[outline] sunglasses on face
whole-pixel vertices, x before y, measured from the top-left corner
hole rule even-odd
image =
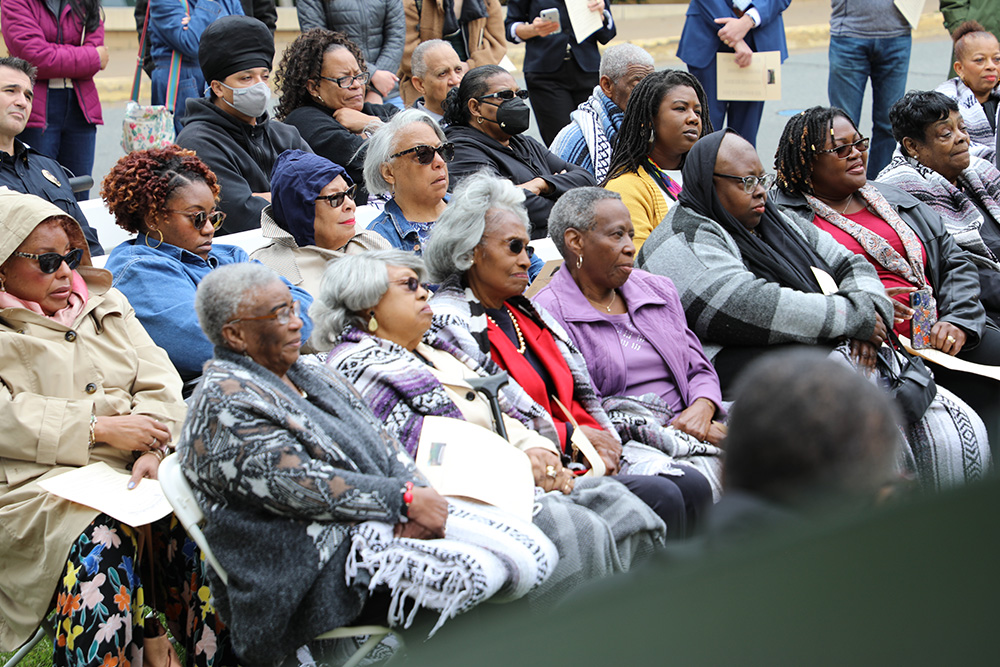
[[[214,229],[217,230],[221,227],[227,215],[222,211],[217,210],[210,212],[200,211],[196,212],[192,212],[176,210],[168,210],[168,212],[179,214],[189,218],[196,229],[201,230],[204,226],[206,221],[210,221]]]
[[[423,287],[427,290],[426,284],[421,284],[416,277],[407,277],[409,278],[394,280],[390,282],[394,284],[404,285],[408,291],[416,293],[419,287]]]
[[[512,255],[520,255],[522,251],[526,252],[529,258],[533,258],[535,249],[522,239],[515,238],[506,242],[507,247]]]
[[[357,81],[364,85],[369,81],[370,75],[368,72],[363,72],[356,75],[349,75],[336,78],[332,78],[320,75],[319,79],[321,79],[335,83],[341,88],[351,88],[356,80]]]
[[[353,201],[358,186],[355,184],[350,186],[347,190],[324,196],[318,196],[315,201],[326,201],[332,208],[339,208],[344,202],[345,198],[349,198]]]
[[[45,274],[51,274],[57,271],[64,261],[70,270],[75,269],[80,263],[82,259],[83,253],[82,249],[77,248],[72,250],[65,255],[60,255],[54,252],[38,254],[19,252],[13,252],[14,256],[37,260],[41,271]]]
[[[278,307],[266,315],[252,317],[238,318],[229,321],[228,324],[240,322],[251,321],[276,320],[278,324],[283,326],[288,325],[291,320],[292,316],[299,318],[301,307],[299,302],[293,299],[290,304],[285,304]]]
[[[455,151],[454,143],[446,142],[436,147],[428,145],[420,145],[401,151],[390,156],[390,159],[413,153],[415,161],[422,165],[429,165],[432,161],[436,152],[440,156],[444,162],[449,163],[454,159]]]
[[[717,173],[713,173],[714,176],[738,180],[742,182],[745,193],[750,194],[754,192],[759,184],[766,190],[772,186],[776,178],[775,174],[766,174],[759,176],[751,175],[742,177],[733,175]]]
[[[816,151],[818,153],[834,153],[839,159],[847,159],[856,147],[860,152],[865,152],[869,149],[870,138],[862,138],[854,142],[841,145],[831,149],[824,149]]]
[[[529,94],[526,89],[522,89],[515,91],[507,89],[495,92],[495,93],[485,95],[478,98],[480,101],[491,98],[497,98],[503,101],[508,101],[514,99],[515,96],[525,101],[528,98]]]

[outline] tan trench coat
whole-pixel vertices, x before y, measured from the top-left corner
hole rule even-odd
[[[92,412],[99,416],[145,414],[161,419],[176,437],[185,415],[180,379],[164,351],[156,346],[139,323],[125,297],[111,286],[111,274],[104,270],[82,265],[78,270],[87,283],[90,299],[71,328],[23,308],[0,309],[0,544],[0,650],[11,651],[28,638],[51,605],[55,587],[64,570],[70,546],[99,512],[47,494],[36,483],[85,464],[102,461],[123,472],[132,460],[131,454],[100,444],[89,450],[89,420]],[[0,188],[0,262],[5,261],[41,220],[64,212],[38,198],[23,195],[14,203],[8,190]]]
[[[399,90],[407,107],[411,106],[421,96],[412,85],[411,59],[414,50],[421,42],[433,39],[441,39],[443,35],[444,17],[441,0],[422,0],[422,7],[418,14],[417,0],[403,0],[406,23],[406,39],[399,73]],[[466,29],[469,58],[466,62],[467,69],[489,64],[499,64],[506,54],[507,48],[504,33],[504,12],[498,0],[485,0],[489,14],[488,18],[478,19],[469,23]]]

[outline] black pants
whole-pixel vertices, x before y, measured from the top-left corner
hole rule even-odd
[[[678,465],[686,473],[680,477],[661,475],[619,475],[614,477],[648,505],[667,524],[667,540],[676,540],[688,537],[694,533],[703,514],[712,503],[712,493],[710,483],[700,472],[688,466]]]
[[[550,145],[560,130],[570,122],[570,115],[580,104],[588,99],[599,80],[599,73],[583,71],[573,58],[569,57],[563,61],[562,66],[554,72],[546,73],[525,73],[525,82],[530,94],[530,100],[543,142],[546,146]]]

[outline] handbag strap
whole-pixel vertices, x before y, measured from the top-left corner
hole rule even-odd
[[[174,112],[179,84],[182,55],[174,49],[171,56],[171,61],[168,75],[165,107],[172,112]],[[153,0],[148,0],[142,32],[140,37],[138,54],[131,95],[131,99],[137,103],[140,92],[144,47],[147,34],[150,16],[150,10]],[[185,8],[185,12],[190,16],[190,8],[187,0],[181,0]]]
[[[131,94],[131,100],[138,104],[141,84],[142,66],[144,49],[150,16],[150,8],[153,0],[148,0],[146,10],[142,32],[140,37],[139,46]]]

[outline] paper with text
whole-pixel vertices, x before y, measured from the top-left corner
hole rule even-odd
[[[779,51],[753,53],[750,65],[742,69],[736,63],[736,54],[724,53],[717,53],[717,95],[719,100],[738,101],[764,101],[781,99],[781,56]]]
[[[589,10],[587,6],[589,0],[565,0],[567,11],[574,34],[577,43],[581,43],[595,32],[602,28],[603,24],[603,11],[595,12]]]
[[[100,511],[128,525],[135,527],[145,525],[169,515],[173,510],[164,496],[158,481],[144,478],[134,489],[127,489],[128,474],[116,471],[102,461],[41,481],[39,486],[50,493]]]

